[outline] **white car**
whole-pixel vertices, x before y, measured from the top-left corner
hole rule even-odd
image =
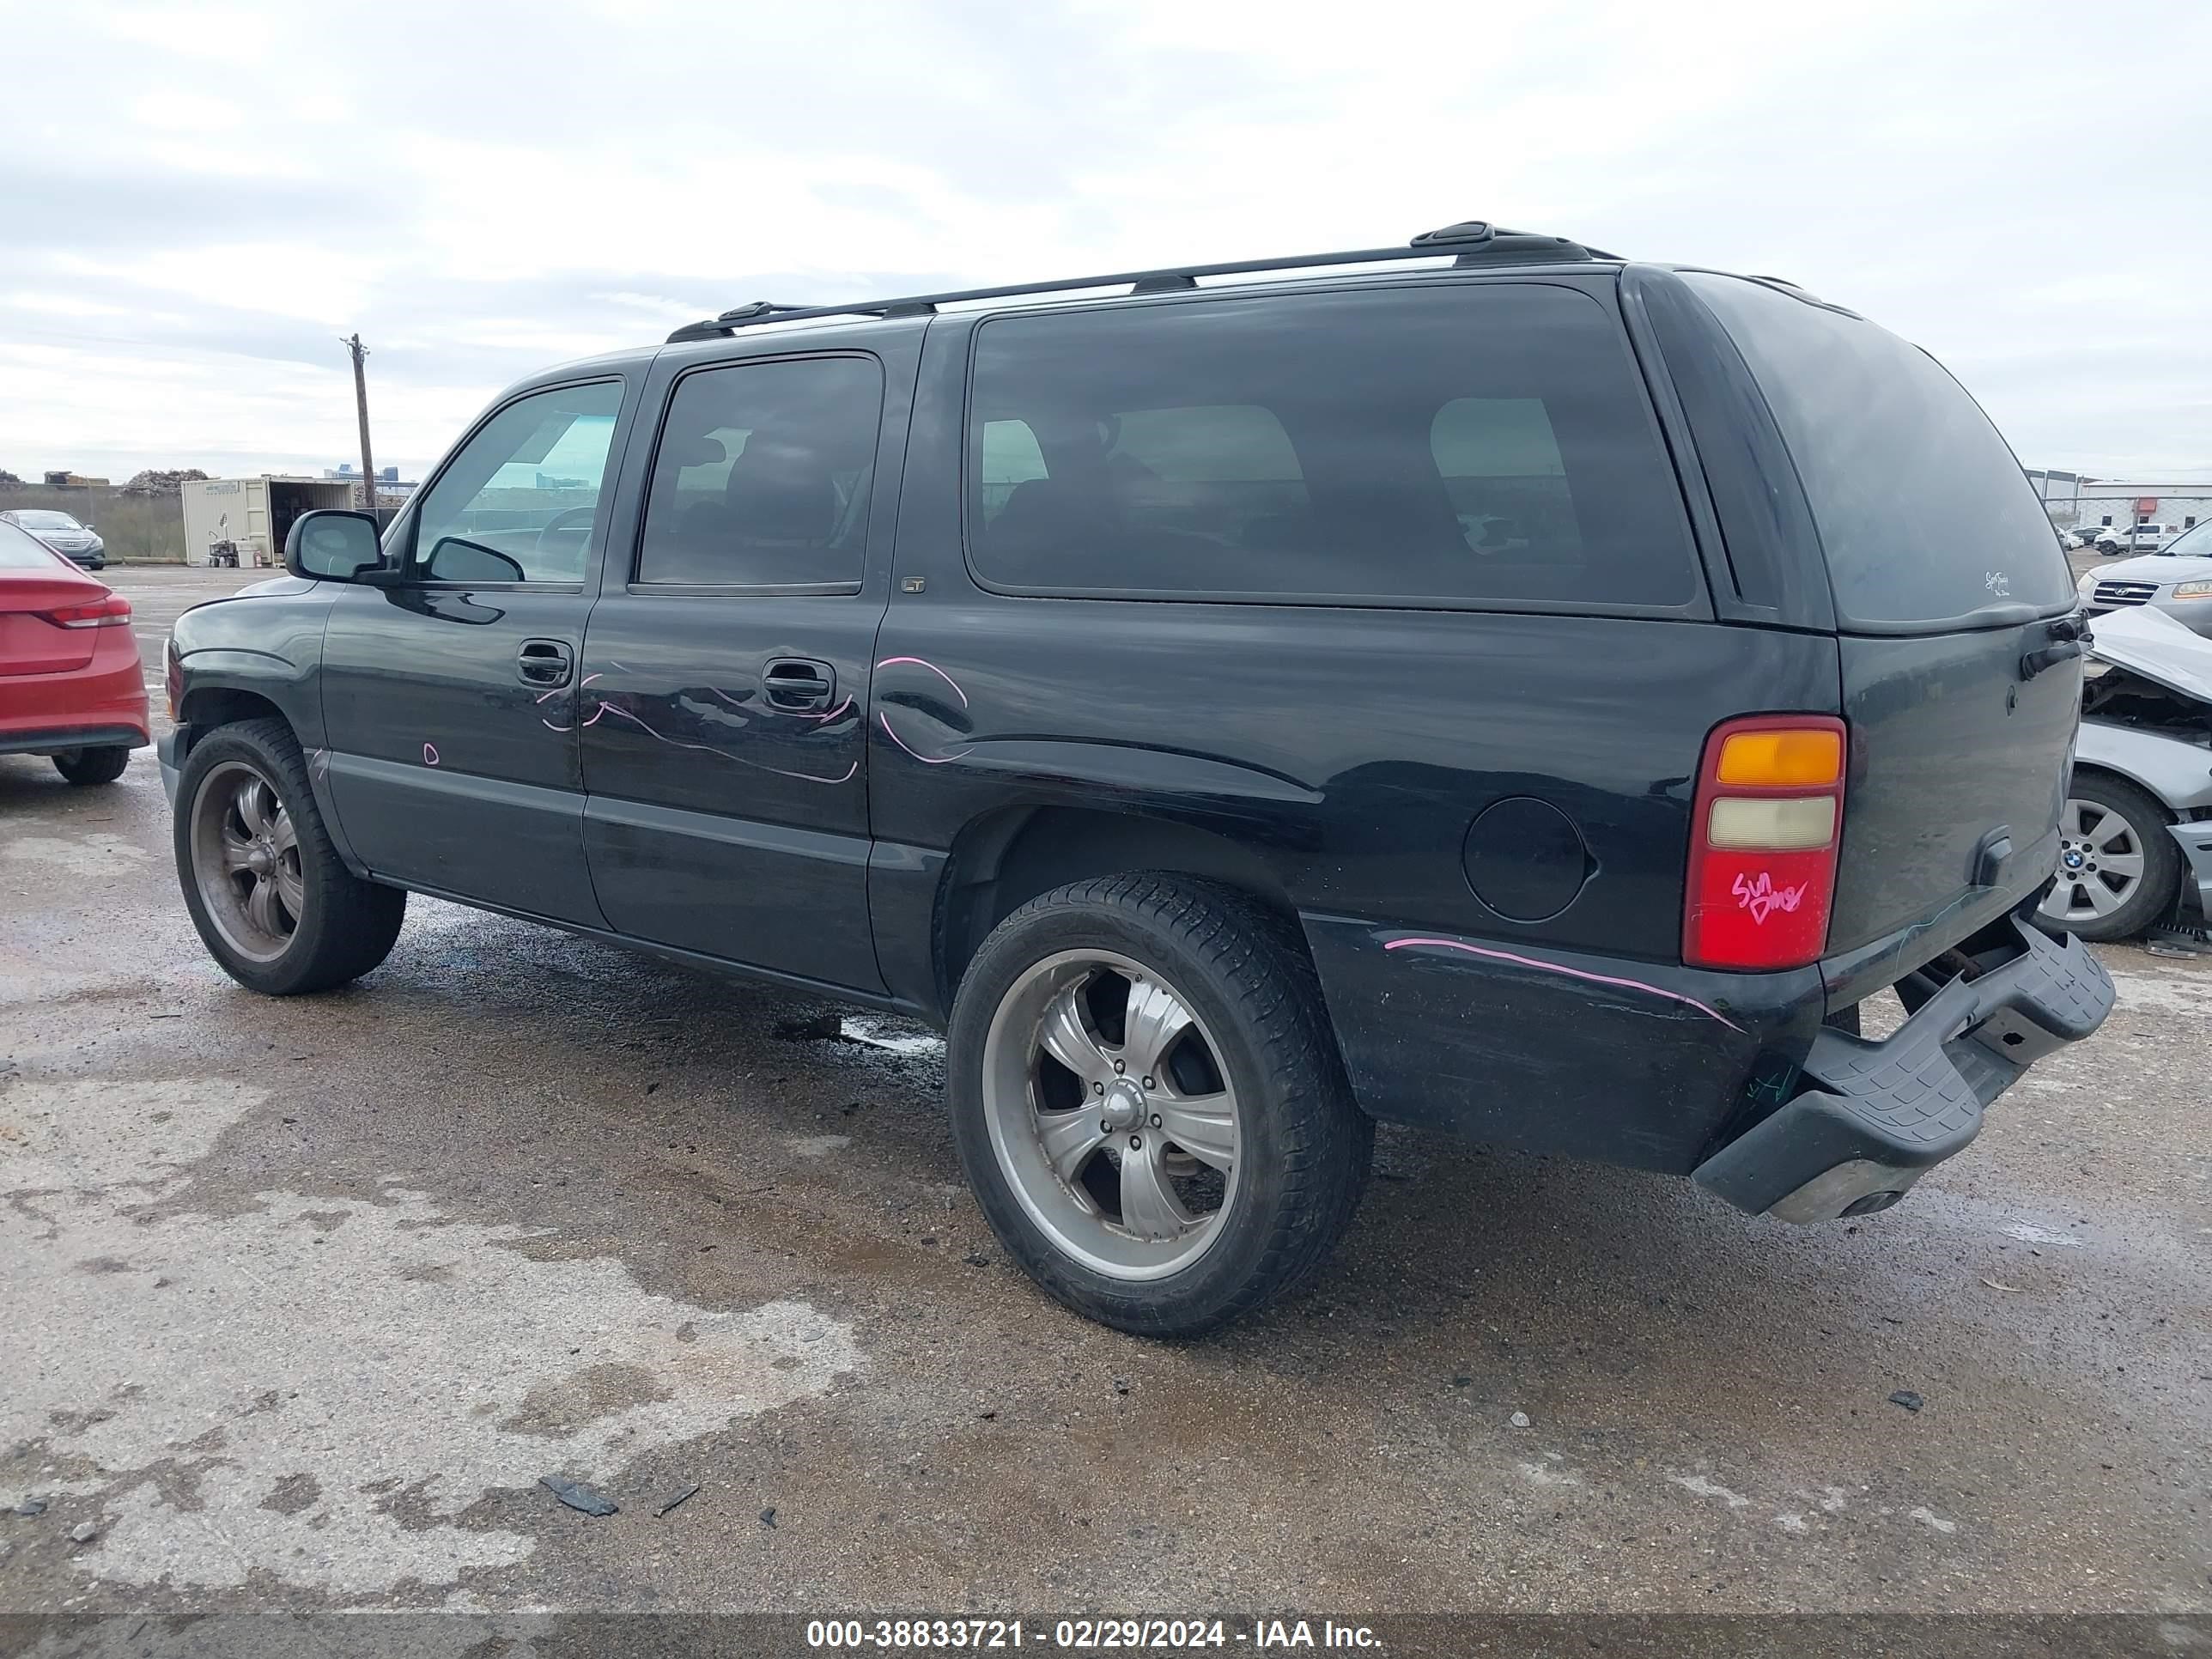
[[[2181,533],[2181,526],[2144,523],[2131,526],[2118,525],[2100,527],[2093,538],[2099,552],[2108,555],[2130,554],[2144,555],[2159,553],[2167,543]]]

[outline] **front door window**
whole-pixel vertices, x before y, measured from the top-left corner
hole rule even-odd
[[[422,497],[414,540],[414,574],[426,581],[579,583],[587,567],[592,527],[605,482],[623,387],[617,381],[535,392],[504,407],[475,434]]]

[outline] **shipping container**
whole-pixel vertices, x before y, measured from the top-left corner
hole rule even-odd
[[[303,513],[318,508],[358,507],[356,483],[344,479],[312,479],[264,475],[259,477],[185,482],[179,494],[187,563],[210,563],[211,548],[226,539],[236,544],[240,565],[275,566],[282,563],[284,539],[293,521]]]

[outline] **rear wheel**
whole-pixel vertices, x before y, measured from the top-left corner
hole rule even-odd
[[[2167,830],[2168,815],[2150,795],[2129,781],[2099,772],[2083,772],[2076,775],[2063,807],[2057,882],[2039,910],[2038,918],[2045,927],[2093,940],[2116,940],[2136,936],[2169,914],[2178,899],[2182,875],[2182,852]]]
[[[1156,1336],[1194,1335],[1241,1315],[1309,1278],[1351,1219],[1371,1158],[1372,1123],[1354,1105],[1296,928],[1243,893],[1170,876],[1130,875],[1075,884],[1036,899],[999,925],[963,975],[951,1022],[947,1073],[954,1137],[970,1185],[1004,1246],[1045,1290],[1077,1311],[1120,1329]]]
[[[358,879],[344,868],[320,819],[297,742],[284,722],[272,718],[220,727],[193,747],[179,779],[173,839],[184,896],[200,936],[220,965],[243,985],[269,995],[289,995],[329,989],[372,970],[387,956],[404,919],[405,891]]]
[[[52,757],[58,774],[70,784],[80,786],[98,786],[118,781],[127,768],[131,750],[125,745],[102,745],[67,750]]]

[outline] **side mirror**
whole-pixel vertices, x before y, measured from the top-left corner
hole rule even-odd
[[[380,568],[381,559],[377,526],[372,515],[355,511],[327,509],[307,512],[293,521],[284,547],[284,562],[290,574],[309,579],[348,581],[357,580],[363,572]]]

